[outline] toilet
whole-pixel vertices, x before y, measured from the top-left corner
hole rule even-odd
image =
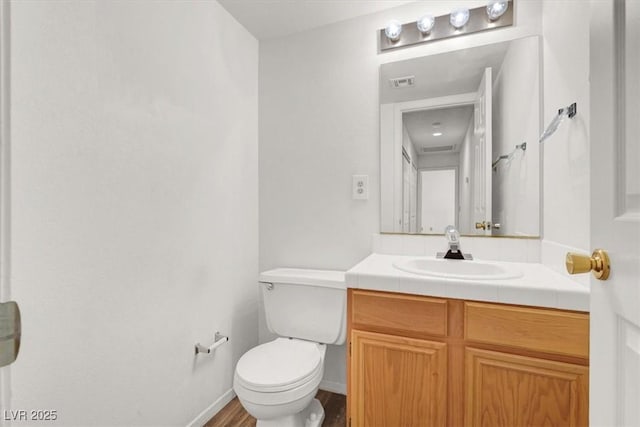
[[[320,427],[324,418],[324,409],[315,397],[324,373],[324,362],[327,345],[340,345],[345,342],[346,330],[346,286],[343,272],[338,271],[280,268],[261,273],[259,278],[268,330],[280,336],[272,341],[253,348],[244,354],[237,363],[234,377],[233,388],[243,406],[257,421],[257,427]]]

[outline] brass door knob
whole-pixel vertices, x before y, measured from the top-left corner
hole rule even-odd
[[[475,228],[478,229],[486,230],[488,226],[487,222],[485,221],[481,222],[476,222],[475,224]]]
[[[596,249],[590,257],[586,255],[571,253],[570,251],[566,256],[566,269],[569,274],[575,274],[586,273],[592,270],[595,277],[600,280],[607,280],[610,273],[610,260],[606,251],[601,249]]]

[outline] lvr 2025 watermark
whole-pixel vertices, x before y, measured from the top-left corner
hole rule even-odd
[[[58,416],[57,410],[3,410],[3,419],[6,421],[53,421],[57,420]]]

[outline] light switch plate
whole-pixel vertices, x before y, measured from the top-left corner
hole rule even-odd
[[[352,175],[352,198],[355,200],[368,200],[369,194],[369,187],[368,183],[369,179],[368,175]]]

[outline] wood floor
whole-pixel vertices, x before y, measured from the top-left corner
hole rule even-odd
[[[257,421],[247,413],[241,405],[237,397],[236,397],[217,414],[210,420],[206,423],[204,427],[254,427]],[[323,423],[323,427],[346,427],[346,396],[326,391],[320,390],[316,396],[321,403],[325,411],[325,419]]]

